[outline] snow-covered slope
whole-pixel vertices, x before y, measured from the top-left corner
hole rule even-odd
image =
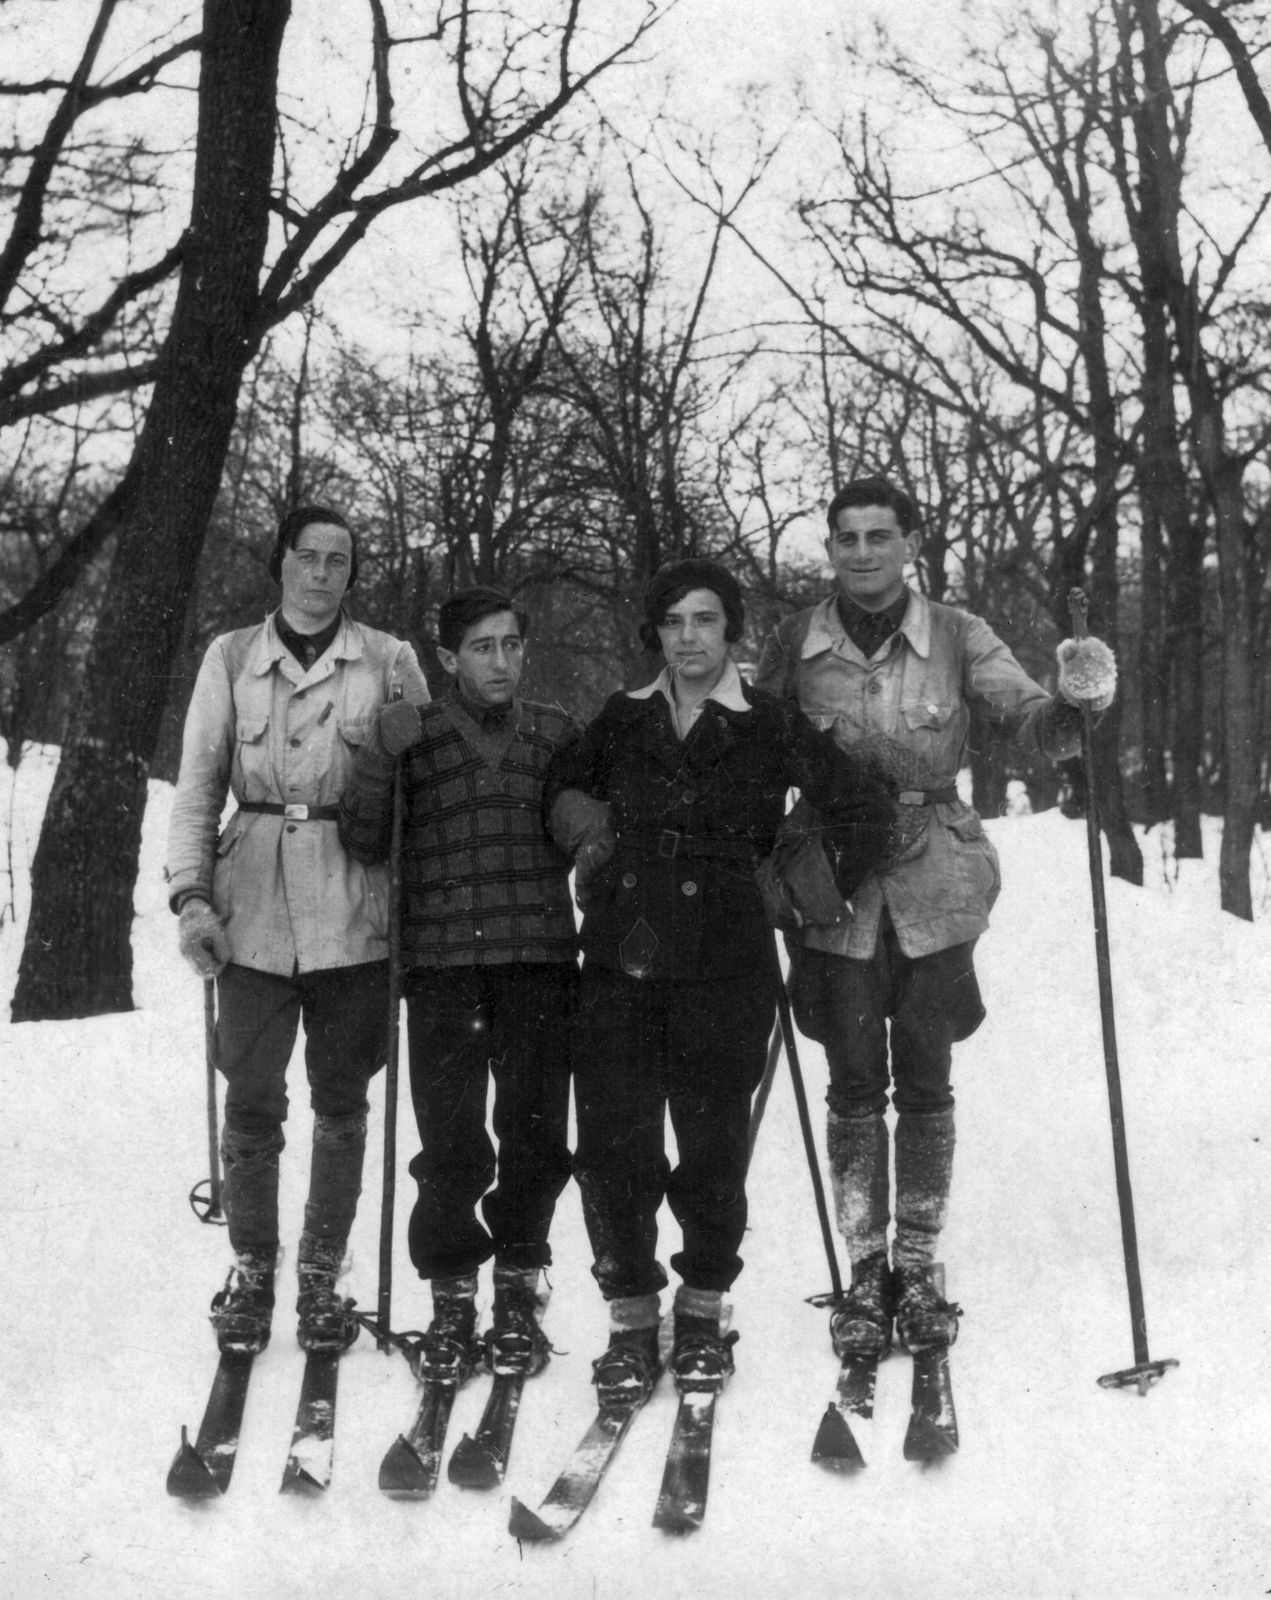
[[[943,1246],[951,1291],[967,1310],[953,1360],[963,1450],[943,1468],[925,1473],[901,1460],[909,1364],[884,1365],[867,1471],[843,1480],[809,1465],[810,1444],[836,1376],[825,1315],[803,1301],[828,1285],[788,1079],[782,1069],[755,1154],[746,1270],[734,1291],[738,1372],[719,1409],[709,1513],[702,1533],[678,1542],[650,1528],[673,1406],[666,1390],[643,1413],[585,1520],[562,1546],[519,1550],[505,1530],[511,1493],[536,1504],[590,1415],[589,1364],[605,1337],[575,1190],[560,1205],[548,1327],[559,1354],[527,1389],[505,1490],[483,1497],[442,1485],[430,1504],[387,1503],[375,1489],[378,1459],[415,1410],[415,1386],[403,1362],[361,1341],[343,1362],[334,1483],[321,1503],[277,1496],[301,1369],[287,1296],[255,1373],[235,1480],[225,1500],[194,1510],[167,1499],[163,1480],[183,1422],[196,1427],[216,1357],[204,1310],[226,1267],[224,1232],[197,1224],[184,1196],[206,1167],[201,988],[178,960],[160,874],[170,790],[154,785],[147,817],[135,928],[137,1012],[88,1022],[0,1027],[4,1307],[0,1385],[0,1594],[27,1597],[205,1597],[209,1600],[512,1595],[607,1600],[641,1596],[1090,1597],[1253,1595],[1271,1591],[1268,1347],[1271,1270],[1271,930],[1264,873],[1254,883],[1262,920],[1250,927],[1219,914],[1213,877],[1218,844],[1176,879],[1159,834],[1148,836],[1149,887],[1108,884],[1118,1020],[1151,1349],[1182,1364],[1148,1397],[1099,1390],[1096,1377],[1132,1362],[1101,1051],[1083,827],[1052,813],[991,823],[1007,885],[978,958],[990,1020],[958,1053],[959,1145],[952,1218]],[[0,803],[16,866],[16,924],[0,876],[0,996],[12,994],[30,856],[52,769],[52,752],[32,752]],[[298,1234],[310,1121],[298,1062],[283,1182],[286,1237]],[[364,1306],[376,1300],[379,1164],[370,1160],[349,1285]],[[394,1325],[421,1326],[428,1302],[398,1242]],[[451,1439],[475,1426],[485,1386],[479,1381],[458,1398]],[[818,1108],[826,1069],[817,1047],[804,1044],[803,1065]],[[403,1093],[399,1164],[413,1153],[413,1122]]]

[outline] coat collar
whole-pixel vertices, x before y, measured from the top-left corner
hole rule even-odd
[[[839,615],[836,594],[831,594],[814,608],[801,653],[802,660],[829,651],[862,659],[861,653],[848,636]],[[926,660],[930,653],[931,620],[930,605],[925,596],[911,588],[907,607],[898,632],[904,635],[917,655]]]
[[[743,685],[737,666],[730,658],[726,663],[721,678],[702,704],[713,703],[727,710],[739,713],[748,713],[751,708],[743,693]],[[665,667],[653,682],[640,689],[628,691],[628,698],[635,700],[647,700],[660,693],[671,707],[675,706],[669,669]]]

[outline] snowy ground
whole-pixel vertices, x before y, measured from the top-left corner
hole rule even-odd
[[[1252,1596],[1271,1592],[1271,1454],[1266,1450],[1271,1201],[1270,922],[1266,873],[1256,855],[1254,927],[1220,915],[1214,882],[1217,841],[1177,879],[1159,835],[1148,838],[1149,887],[1108,886],[1122,1063],[1152,1354],[1182,1363],[1148,1398],[1099,1390],[1095,1378],[1132,1360],[1108,1133],[1083,828],[1053,813],[992,823],[1008,884],[978,958],[990,1019],[957,1056],[960,1139],[952,1221],[942,1251],[965,1318],[954,1360],[962,1451],[927,1474],[901,1460],[909,1364],[898,1357],[883,1368],[868,1470],[849,1481],[809,1465],[809,1446],[836,1377],[823,1314],[802,1301],[828,1285],[788,1080],[778,1079],[755,1158],[746,1271],[735,1289],[738,1372],[719,1410],[709,1512],[702,1532],[679,1542],[650,1528],[673,1404],[665,1390],[640,1419],[586,1518],[562,1546],[520,1549],[505,1531],[511,1493],[535,1504],[590,1416],[589,1364],[605,1335],[574,1190],[560,1206],[548,1328],[561,1353],[527,1391],[505,1490],[483,1497],[442,1485],[430,1504],[388,1503],[375,1488],[379,1457],[414,1412],[415,1386],[403,1362],[361,1341],[343,1362],[334,1482],[321,1503],[277,1496],[302,1364],[286,1309],[257,1365],[234,1483],[224,1501],[191,1510],[163,1493],[181,1422],[196,1426],[216,1359],[203,1309],[225,1270],[224,1233],[195,1223],[184,1196],[206,1165],[200,986],[176,958],[160,873],[170,790],[153,786],[134,924],[138,1011],[83,1023],[0,1026],[5,1288],[0,1453],[0,1593],[9,1596],[399,1599],[403,1596],[703,1597],[1083,1597]],[[0,931],[0,993],[7,1018],[25,909],[25,871],[51,774],[50,756],[35,751],[0,797],[18,879]],[[287,1236],[297,1236],[310,1122],[297,1086],[283,1183]],[[356,1229],[350,1292],[374,1305],[378,1208],[370,1198]],[[399,1249],[394,1324],[420,1326],[428,1308]],[[478,1381],[457,1402],[451,1438],[475,1426],[485,1386]],[[820,1102],[825,1062],[805,1044],[810,1094]],[[399,1162],[411,1155],[412,1123],[403,1098]]]

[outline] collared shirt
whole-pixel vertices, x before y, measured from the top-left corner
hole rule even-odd
[[[303,669],[307,672],[326,651],[334,641],[342,623],[344,614],[342,607],[331,623],[317,633],[308,635],[299,632],[286,623],[281,610],[276,613],[275,624],[279,638]]]
[[[867,658],[873,656],[901,626],[908,606],[909,591],[907,585],[892,604],[878,611],[869,611],[841,592],[837,597],[838,614],[848,635]]]
[[[464,694],[456,681],[451,688],[451,697],[477,728],[487,732],[499,732],[505,727],[517,703],[515,699],[496,705],[487,705],[474,702]]]
[[[675,697],[672,674],[669,667],[665,666],[654,681],[642,688],[628,692],[628,697],[637,700],[651,699],[655,694],[661,694],[669,705],[678,736],[684,740],[696,724],[707,704],[712,702],[726,709],[742,713],[749,712],[750,706],[743,696],[741,675],[732,659],[727,658],[720,678],[707,696],[691,707],[682,707]]]

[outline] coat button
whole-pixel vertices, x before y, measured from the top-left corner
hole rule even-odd
[[[637,880],[636,874],[632,872],[626,872],[622,878],[622,886],[627,889],[635,888]]]
[[[697,798],[696,791],[687,788],[681,795],[681,800],[684,805],[690,805],[694,804]]]
[[[290,746],[293,748],[297,748],[301,745],[301,739],[297,737],[290,740]]]
[[[683,895],[690,897],[696,895],[698,888],[697,884],[693,880],[689,880],[682,883],[681,888]]]
[[[882,692],[882,685],[876,678],[869,683],[868,690],[869,693],[876,695]]]
[[[286,832],[294,834],[297,830],[296,824],[293,823],[286,826]]]

